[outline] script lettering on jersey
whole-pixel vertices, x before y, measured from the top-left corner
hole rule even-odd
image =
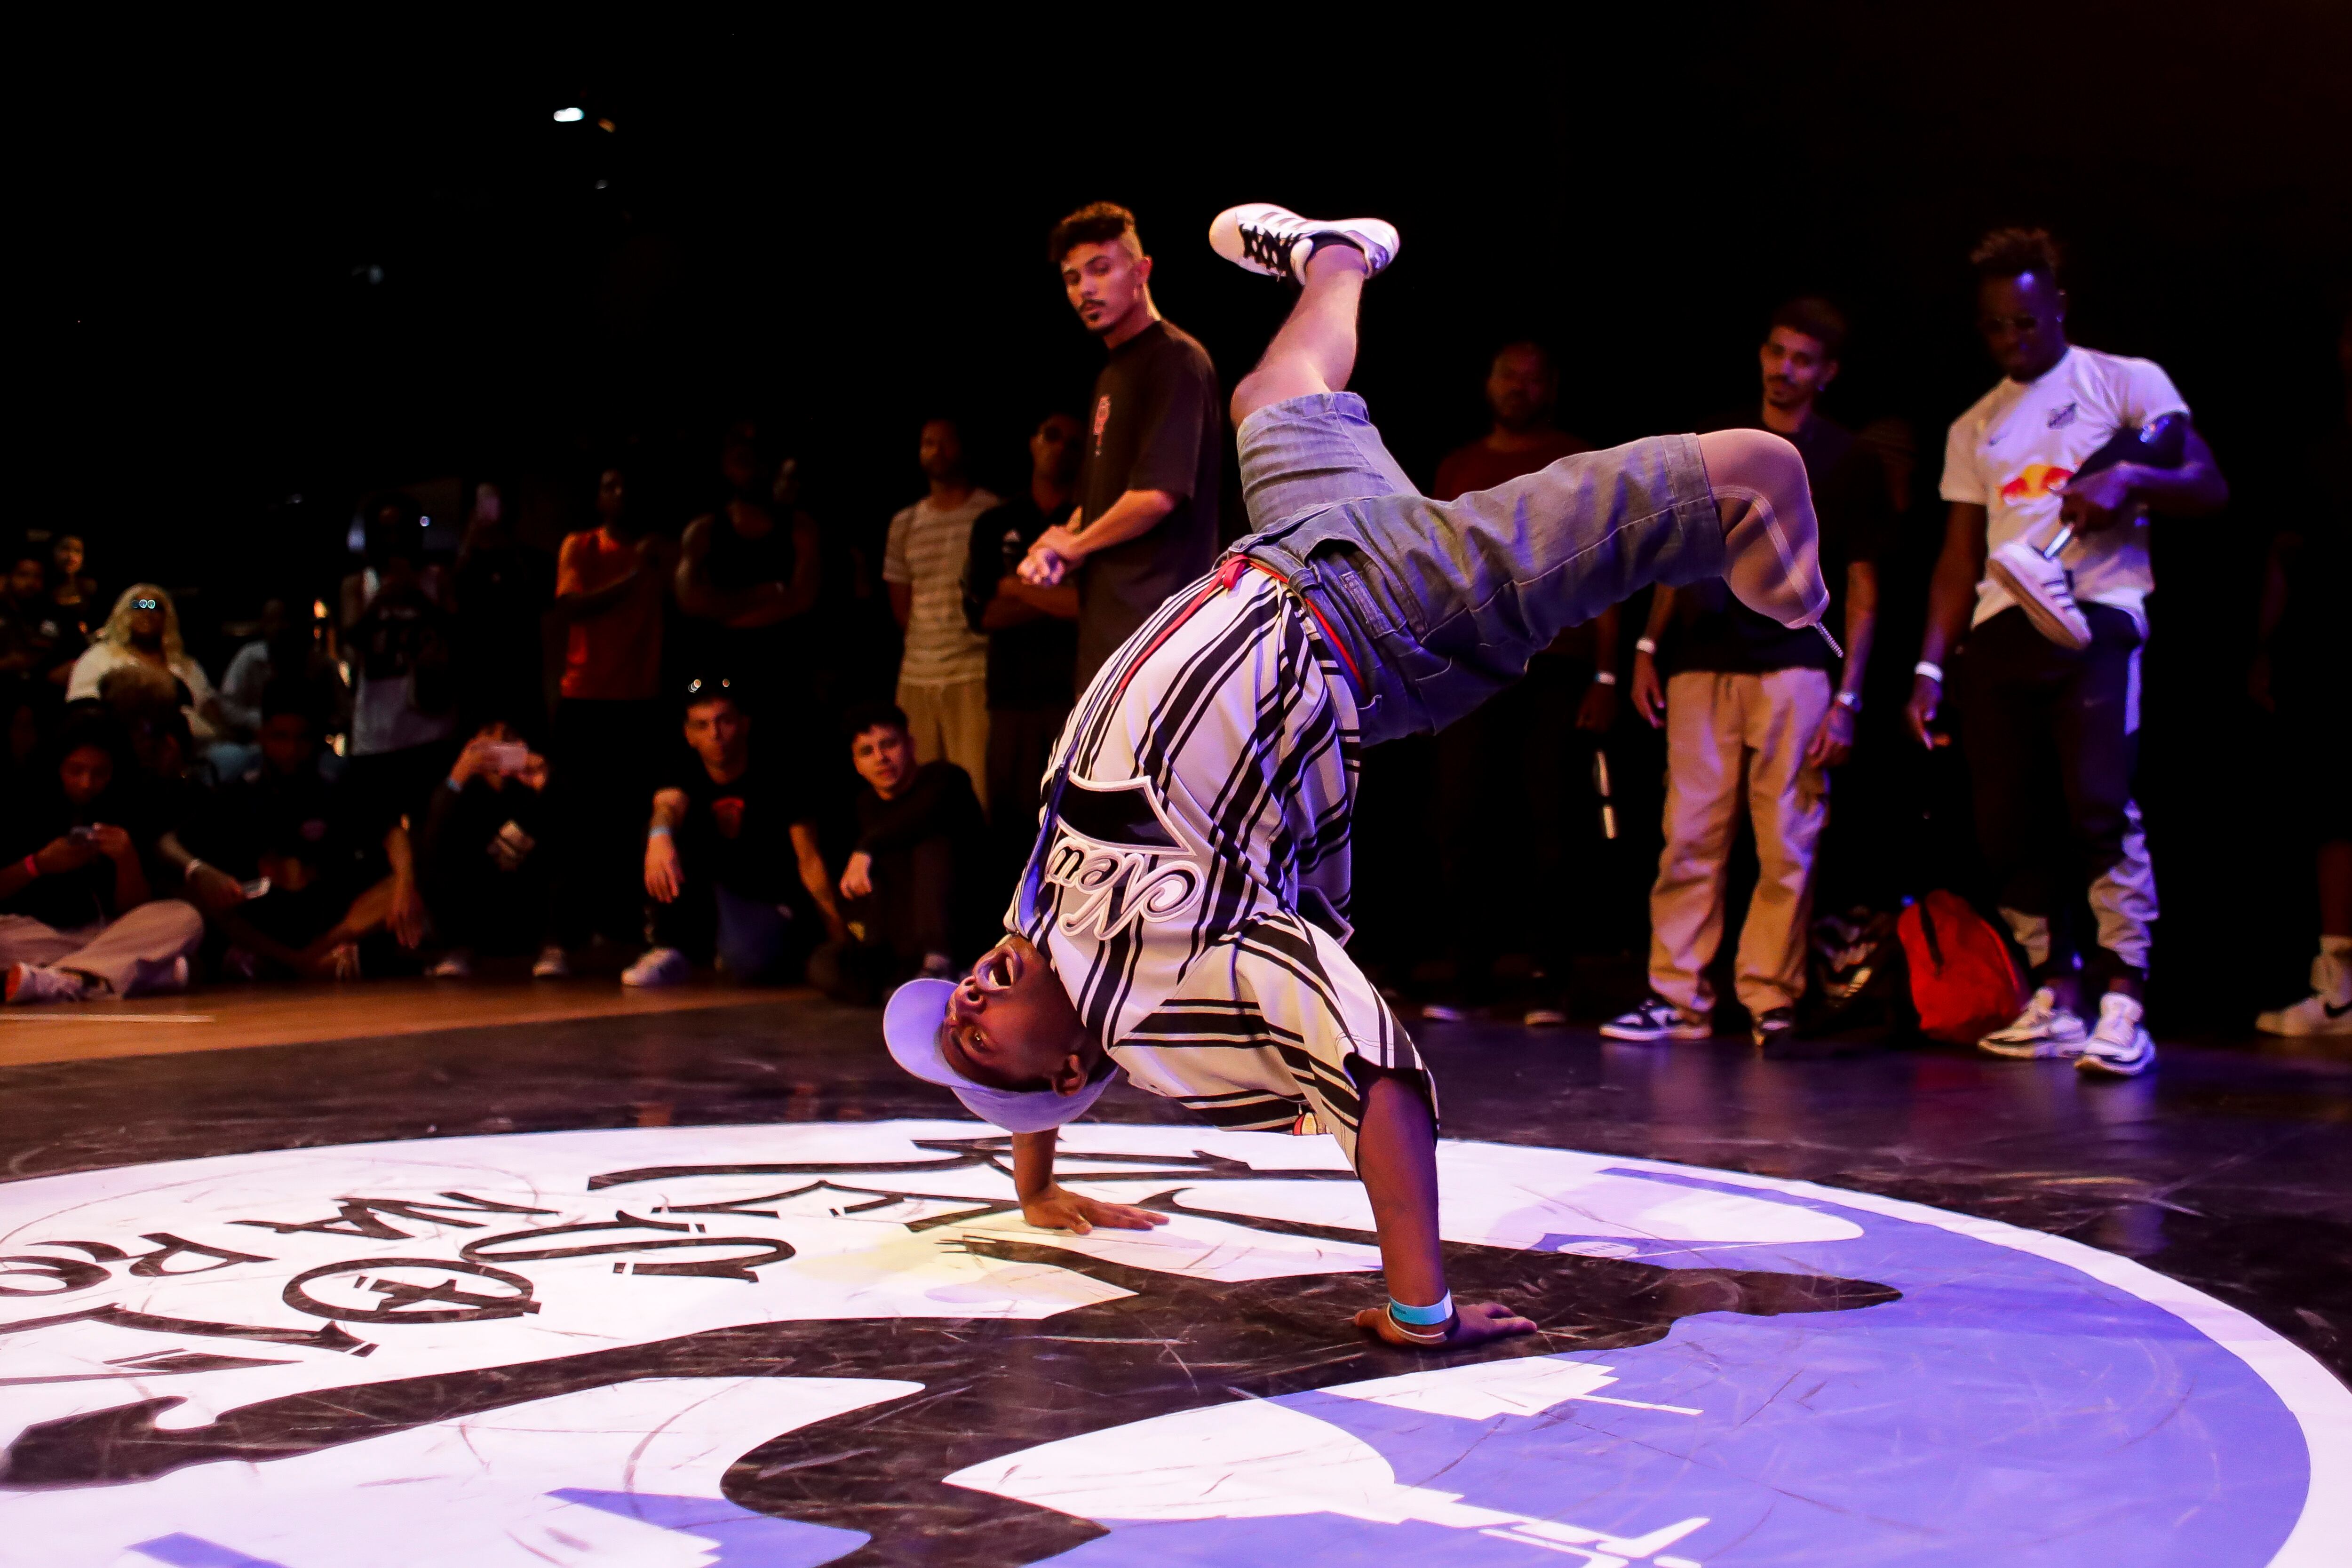
[[[1045,862],[1044,880],[1059,889],[1058,923],[1065,933],[1106,940],[1139,920],[1164,921],[1180,914],[1198,901],[1207,883],[1206,860],[1168,815],[1149,780],[1138,778],[1110,783],[1098,783],[1068,778],[1058,805],[1055,843]]]

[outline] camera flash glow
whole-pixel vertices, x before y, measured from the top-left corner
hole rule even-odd
[[[573,123],[582,121],[585,118],[583,110],[578,107],[565,107],[553,111],[552,120],[560,123]]]

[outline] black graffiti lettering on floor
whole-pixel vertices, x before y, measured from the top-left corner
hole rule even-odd
[[[945,1160],[874,1163],[725,1163],[644,1167],[596,1174],[588,1180],[589,1192],[645,1182],[726,1175],[799,1175],[936,1173],[979,1167],[992,1169],[1011,1179],[1011,1137],[996,1135],[964,1139],[914,1139],[914,1146],[948,1154]],[[1152,1179],[1151,1172],[1179,1171],[1209,1180],[1277,1180],[1354,1183],[1358,1177],[1346,1169],[1260,1169],[1242,1161],[1201,1151],[1186,1155],[1136,1154],[1066,1150],[1058,1155],[1065,1180],[1128,1181]],[[1098,1172],[1078,1168],[1100,1163],[1142,1169],[1128,1172]]]
[[[362,1341],[332,1324],[317,1330],[228,1323],[147,1313],[110,1304],[0,1325],[0,1335],[31,1331],[84,1321],[163,1335],[231,1338],[365,1356],[376,1347],[373,1342]]]
[[[122,1484],[215,1459],[263,1462],[639,1377],[770,1376],[883,1379],[921,1383],[922,1391],[802,1426],[752,1448],[726,1472],[724,1495],[752,1510],[866,1533],[872,1539],[836,1568],[929,1561],[948,1539],[967,1568],[1011,1568],[1049,1558],[1105,1532],[1089,1520],[943,1482],[946,1475],[1027,1447],[1184,1410],[1487,1360],[1631,1347],[1662,1340],[1681,1318],[1706,1311],[1770,1315],[1860,1310],[1900,1299],[1894,1288],[1865,1280],[1759,1270],[1694,1268],[1465,1243],[1444,1244],[1448,1279],[1462,1300],[1499,1299],[1544,1325],[1542,1333],[1455,1352],[1407,1352],[1355,1334],[1348,1320],[1385,1300],[1378,1274],[1359,1270],[1237,1281],[1191,1279],[1096,1258],[1055,1237],[965,1230],[945,1245],[991,1260],[1057,1268],[1129,1293],[1036,1320],[886,1317],[759,1323],[708,1331],[655,1343],[293,1394],[229,1409],[205,1425],[168,1430],[156,1422],[177,1400],[154,1398],[27,1427],[8,1450],[0,1488]],[[1370,1231],[1265,1218],[1183,1201],[1185,1189],[1224,1180],[1353,1181],[1346,1171],[1267,1171],[1213,1156],[1139,1156],[1071,1152],[1071,1165],[1127,1167],[1064,1178],[1160,1183],[1142,1206],[1280,1235],[1370,1245]],[[654,1168],[593,1178],[590,1188],[713,1174],[817,1175],[827,1179],[766,1196],[657,1211],[734,1214],[822,1188],[972,1205],[974,1199],[828,1180],[1003,1166],[1009,1139],[926,1142],[950,1159],[890,1163]],[[387,1322],[441,1309],[426,1291],[386,1303]],[[448,1270],[420,1259],[333,1265],[333,1273],[406,1264]],[[479,1247],[590,1227],[566,1226],[480,1241]],[[509,1304],[527,1299],[528,1282],[509,1274]]]
[[[0,1297],[70,1293],[107,1280],[111,1272],[101,1265],[127,1263],[129,1275],[152,1279],[205,1272],[238,1264],[273,1261],[267,1257],[210,1247],[167,1233],[146,1233],[142,1238],[158,1245],[153,1251],[134,1256],[109,1243],[75,1240],[45,1241],[30,1245],[81,1250],[92,1260],[89,1263],[26,1255],[0,1258]],[[10,1278],[47,1278],[61,1281],[58,1289],[49,1290],[26,1289],[5,1283]],[[209,1258],[214,1260],[196,1268],[166,1268],[173,1259],[192,1256]]]
[[[282,1295],[287,1305],[310,1315],[344,1321],[418,1325],[481,1321],[538,1313],[541,1310],[529,1279],[486,1265],[426,1258],[381,1258],[335,1262],[307,1270],[288,1282]],[[376,1295],[381,1303],[373,1307],[358,1307],[320,1299],[310,1288],[315,1283],[349,1276],[351,1290]],[[494,1292],[465,1289],[450,1275],[464,1273],[499,1288]],[[386,1272],[412,1270],[442,1277],[429,1283],[390,1277]]]
[[[560,1236],[644,1229],[669,1232],[699,1232],[703,1226],[689,1223],[641,1219],[619,1210],[614,1220],[532,1229],[478,1239],[461,1248],[460,1257],[470,1262],[525,1262],[679,1248],[751,1247],[753,1256],[629,1265],[629,1272],[638,1275],[714,1278],[757,1283],[756,1268],[787,1260],[796,1254],[791,1244],[772,1238],[687,1235],[667,1239],[635,1239],[583,1246],[493,1252],[489,1249],[524,1242],[537,1243]]]
[[[444,1192],[437,1195],[450,1201],[437,1204],[417,1200],[371,1198],[345,1198],[338,1200],[339,1214],[331,1219],[302,1222],[281,1222],[248,1219],[228,1222],[236,1225],[261,1228],[281,1235],[306,1233],[364,1237],[372,1239],[412,1239],[415,1233],[396,1229],[380,1216],[390,1214],[419,1224],[461,1228],[484,1228],[486,1222],[457,1217],[463,1213],[545,1215],[559,1212],[475,1198],[460,1193]]]

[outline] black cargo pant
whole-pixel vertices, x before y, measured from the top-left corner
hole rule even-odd
[[[2137,738],[2128,712],[2140,634],[2131,616],[2118,608],[2095,604],[2083,606],[2094,635],[2086,649],[2069,650],[2041,636],[2020,609],[2005,610],[1969,633],[1962,656],[1963,734],[1971,775],[1979,840],[1992,870],[2001,911],[2040,978],[2071,973],[2080,959],[2085,996],[2097,996],[2118,973],[2144,976],[2158,901],[2132,786]]]

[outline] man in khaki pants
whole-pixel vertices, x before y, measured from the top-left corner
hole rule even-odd
[[[1796,444],[1804,459],[1820,523],[1822,575],[1843,600],[1844,658],[1811,626],[1792,631],[1754,613],[1710,583],[1657,589],[1635,659],[1633,698],[1638,712],[1666,731],[1669,773],[1664,851],[1652,897],[1651,995],[1601,1029],[1609,1037],[1632,1040],[1695,1039],[1709,1037],[1716,997],[1706,973],[1722,942],[1729,856],[1743,805],[1755,833],[1759,875],[1736,952],[1736,989],[1760,1047],[1789,1036],[1805,984],[1804,965],[1816,851],[1828,816],[1828,772],[1850,752],[1876,612],[1874,558],[1888,510],[1885,480],[1868,447],[1813,410],[1813,398],[1835,378],[1844,323],[1825,301],[1801,298],[1775,311],[1760,351],[1763,387],[1760,415],[1722,423],[1773,430]],[[1838,624],[1842,612],[1834,603],[1823,625]]]

